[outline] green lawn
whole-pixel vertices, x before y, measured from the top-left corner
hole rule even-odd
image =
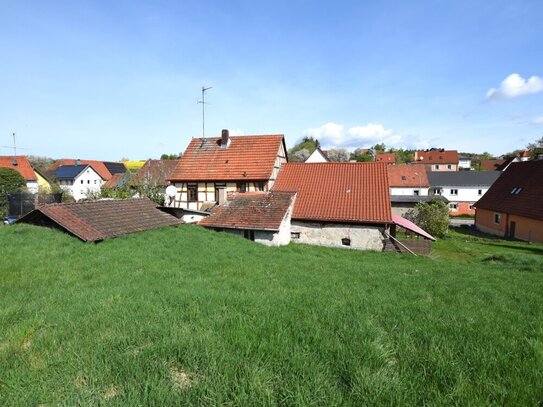
[[[535,405],[543,404],[543,246],[457,234],[436,243],[430,258],[295,245],[271,249],[242,239],[189,226],[141,233],[89,245],[60,232],[26,225],[0,226],[0,406],[106,405],[155,406],[194,405]]]

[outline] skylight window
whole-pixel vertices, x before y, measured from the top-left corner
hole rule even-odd
[[[511,192],[512,195],[518,195],[523,189],[523,187],[514,187],[512,191]]]

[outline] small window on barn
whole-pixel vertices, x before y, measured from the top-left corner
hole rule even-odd
[[[198,188],[197,184],[188,184],[187,187],[187,193],[188,201],[191,202],[197,202],[198,200]]]
[[[237,192],[244,193],[246,192],[246,183],[237,183],[236,187],[237,191]]]
[[[501,220],[501,215],[497,213],[495,213],[494,216],[494,223],[496,224],[500,224]]]
[[[299,239],[300,237],[300,232],[291,232],[291,239]]]
[[[264,191],[265,187],[265,183],[263,182],[258,182],[257,181],[256,186],[257,191]]]
[[[351,239],[349,238],[342,238],[341,241],[343,246],[351,246]]]

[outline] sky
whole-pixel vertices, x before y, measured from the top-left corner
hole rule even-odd
[[[450,1],[272,1],[84,1],[0,1],[0,155],[12,155],[12,135],[15,131],[20,154],[54,157],[110,160],[158,158],[162,153],[182,153],[192,137],[202,137],[201,87],[213,87],[206,92],[205,135],[218,138],[222,129],[229,129],[232,135],[285,134],[288,149],[305,136],[317,137],[323,147],[365,148],[378,143],[397,148],[422,148],[437,147],[475,153],[488,152],[497,155],[521,148],[543,136],[543,1],[460,0]]]

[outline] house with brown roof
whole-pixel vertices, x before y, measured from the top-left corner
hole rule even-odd
[[[296,193],[274,191],[272,192],[258,192],[234,193],[228,196],[228,200],[223,204],[213,208],[210,216],[206,217],[198,223],[202,226],[237,235],[256,242],[271,246],[285,245],[289,243],[291,238],[291,218],[293,207],[295,203]]]
[[[228,130],[223,130],[220,138],[193,138],[178,163],[169,180],[177,189],[174,205],[183,208],[191,210],[201,210],[206,207],[224,203],[228,193],[235,192],[242,194],[248,192],[268,191],[272,188],[280,168],[287,160],[285,140],[283,135],[230,136]]]
[[[296,192],[297,196],[292,215],[291,228],[291,237],[294,242],[336,247],[343,247],[382,251],[389,228],[393,223],[391,211],[387,171],[387,165],[383,163],[289,163],[282,165],[272,192]]]
[[[448,150],[433,148],[431,149],[415,151],[414,160],[412,164],[424,165],[428,171],[459,171],[459,155],[457,150]]]
[[[375,161],[377,162],[381,162],[389,164],[396,164],[397,160],[396,154],[394,153],[377,153],[375,157]]]
[[[475,225],[477,229],[485,233],[532,242],[543,243],[543,160],[512,163],[507,170],[501,174],[488,191],[475,205],[476,209]]]
[[[428,179],[424,166],[407,164],[401,164],[397,165],[391,165],[387,166],[387,171],[390,194],[392,212],[399,215],[403,215],[415,207],[418,202],[430,202],[429,189],[430,185]]]
[[[40,184],[39,181],[39,176],[43,179],[42,183],[46,181],[44,177],[35,172],[32,166],[28,160],[25,156],[0,156],[0,168],[8,168],[12,169],[16,171],[25,179],[27,190],[32,193],[37,193]]]

